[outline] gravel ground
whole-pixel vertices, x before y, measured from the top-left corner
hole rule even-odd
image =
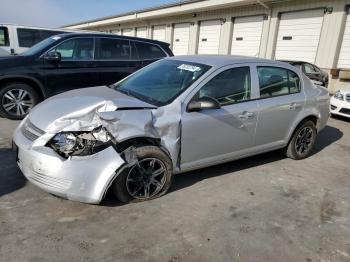
[[[27,182],[16,166],[14,156],[10,149],[11,135],[18,122],[0,119],[0,261],[7,261],[174,261],[319,261],[350,261],[350,120],[331,118],[326,128],[319,134],[314,154],[308,159],[297,161],[284,158],[278,151],[175,176],[172,192],[156,200],[135,204],[122,205],[110,193],[100,206],[84,204],[61,199],[44,192]]]

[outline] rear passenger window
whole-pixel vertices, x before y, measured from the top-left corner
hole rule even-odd
[[[38,30],[32,29],[18,28],[17,31],[19,46],[22,47],[30,47],[39,42],[40,42],[40,35]]]
[[[140,59],[157,59],[165,57],[166,55],[161,48],[155,45],[141,42],[135,42],[135,45]]]
[[[97,49],[96,51],[97,53],[95,57],[96,59],[105,60],[118,60],[116,59],[126,60],[130,59],[130,45],[128,40],[117,39],[109,38],[101,38],[97,39]]]
[[[200,89],[198,97],[199,98],[206,96],[212,97],[218,100],[222,106],[239,102],[245,101],[250,99],[251,82],[250,77],[250,67],[240,67],[238,68],[233,68],[222,72],[215,76]]]
[[[257,67],[258,72],[260,89],[260,97],[263,98],[271,97],[296,93],[300,92],[300,81],[298,75],[292,71],[283,68],[273,67]]]
[[[60,34],[63,32],[57,31],[41,30],[37,29],[19,28],[18,27],[17,31],[19,46],[22,47],[30,47],[43,40],[49,37],[55,35]]]

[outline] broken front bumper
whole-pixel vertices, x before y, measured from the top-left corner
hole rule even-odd
[[[98,204],[102,200],[118,169],[124,164],[124,160],[120,156],[113,147],[109,147],[93,155],[87,156],[76,156],[66,159],[61,157],[52,149],[44,145],[40,139],[28,139],[28,136],[23,134],[23,121],[14,133],[14,142],[18,149],[17,163],[22,172],[29,181],[46,191],[51,193],[68,199],[87,203]]]

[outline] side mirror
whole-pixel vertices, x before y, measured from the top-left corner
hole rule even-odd
[[[187,109],[188,112],[193,112],[200,111],[206,109],[217,109],[221,108],[220,103],[214,98],[206,96],[203,97],[195,100],[193,100],[188,104]]]
[[[61,54],[58,52],[53,51],[48,53],[44,56],[45,60],[52,62],[57,62],[61,61]]]

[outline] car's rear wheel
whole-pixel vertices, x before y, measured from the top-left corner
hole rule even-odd
[[[312,121],[306,121],[300,125],[299,126],[294,133],[285,151],[286,156],[293,159],[300,160],[298,159],[303,159],[309,156],[310,156],[316,140],[317,131],[315,125]]]
[[[134,165],[125,169],[116,179],[112,187],[117,198],[124,203],[145,201],[159,197],[165,194],[170,187],[172,180],[172,162],[165,152],[156,146],[143,146],[135,149],[137,160]]]
[[[35,89],[28,85],[24,83],[10,83],[3,86],[0,90],[0,114],[5,117],[11,119],[16,120],[23,119],[29,112],[39,101],[39,97]]]

